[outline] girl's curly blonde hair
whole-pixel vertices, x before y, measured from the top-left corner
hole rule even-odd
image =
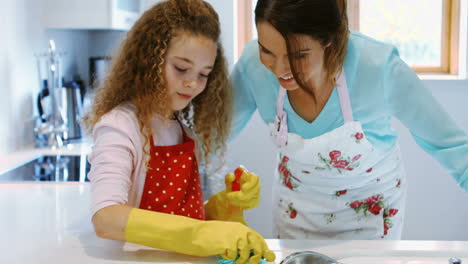
[[[204,91],[196,97],[185,109],[181,110],[178,117],[195,133],[207,164],[211,154],[222,154],[226,149],[226,141],[229,133],[232,101],[226,61],[220,41],[220,25],[218,15],[211,5],[201,0],[167,0],[157,4],[145,12],[128,33],[118,52],[114,57],[108,75],[97,91],[94,104],[89,114],[84,117],[84,121],[90,132],[103,115],[120,105],[130,102],[136,107],[136,115],[140,126],[140,130],[145,138],[143,149],[144,153],[149,154],[147,150],[151,133],[150,122],[155,113],[168,117],[171,111],[170,104],[166,89],[166,81],[163,76],[164,57],[171,39],[178,33],[207,37],[217,43],[217,55],[213,69],[210,74]]]

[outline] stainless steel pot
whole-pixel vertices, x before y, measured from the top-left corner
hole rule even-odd
[[[312,251],[302,251],[300,252],[296,252],[288,256],[284,259],[282,260],[280,264],[343,264],[323,254]]]

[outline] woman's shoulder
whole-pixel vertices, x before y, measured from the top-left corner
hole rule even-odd
[[[348,71],[349,72],[359,73],[360,76],[367,76],[369,75],[380,76],[378,73],[383,71],[388,63],[391,57],[399,56],[398,50],[394,45],[377,40],[358,32],[351,32],[348,43],[348,49],[344,64]]]
[[[376,54],[380,52],[388,53],[392,52],[397,51],[395,46],[389,43],[377,40],[361,33],[355,31],[351,31],[349,39],[349,43],[351,50],[353,47],[356,49],[352,50],[356,52],[369,53],[374,53]]]
[[[258,66],[263,66],[259,58],[259,53],[257,39],[255,39],[246,43],[242,51],[242,53],[239,59],[236,63],[237,69],[241,65],[240,69],[247,73],[253,70],[255,71],[263,68]]]

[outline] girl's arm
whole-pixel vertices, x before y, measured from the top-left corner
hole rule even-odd
[[[96,235],[102,238],[115,240],[126,241],[125,230],[130,212],[132,209],[132,207],[125,205],[113,205],[101,209],[94,214],[92,221]]]
[[[117,240],[125,240],[124,231],[127,218],[131,207],[127,206],[132,179],[132,174],[135,170],[134,159],[137,155],[134,144],[137,131],[132,128],[134,124],[129,116],[124,112],[114,110],[103,116],[93,129],[93,146],[92,151],[89,156],[89,161],[91,165],[91,169],[88,175],[91,183],[92,194],[91,205],[92,220],[96,234],[100,237]]]

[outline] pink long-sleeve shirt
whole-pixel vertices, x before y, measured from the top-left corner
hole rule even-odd
[[[91,214],[93,215],[102,208],[113,205],[121,205],[125,204],[134,207],[139,207],[146,176],[146,166],[145,159],[147,158],[143,150],[144,138],[140,131],[140,127],[135,114],[135,107],[130,104],[117,107],[103,116],[95,126],[92,133],[93,139],[93,145],[92,150],[88,158],[91,166],[88,176],[91,182],[92,195],[91,210]],[[178,120],[168,120],[156,115],[151,122],[151,127],[155,145],[162,146],[174,145],[182,143],[183,139],[182,129]],[[187,127],[183,127],[187,134],[193,138],[192,134]],[[149,149],[149,142],[146,148]]]

